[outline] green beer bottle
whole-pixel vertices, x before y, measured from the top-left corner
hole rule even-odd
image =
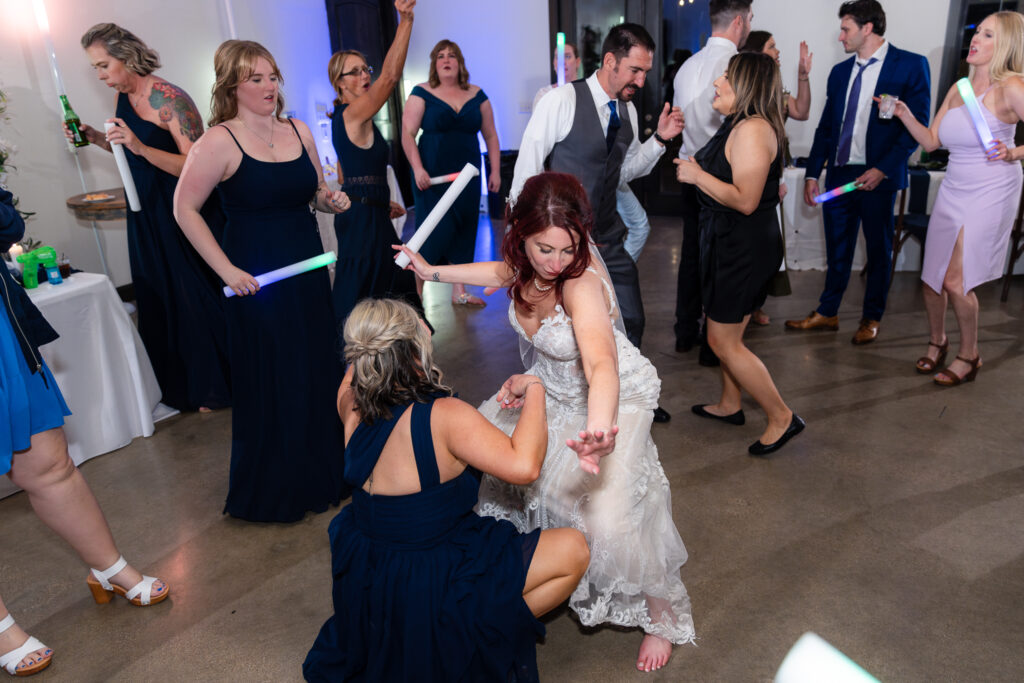
[[[75,147],[80,147],[87,146],[89,143],[81,129],[81,121],[70,105],[66,95],[62,94],[60,98],[64,122],[72,134],[72,142]]]

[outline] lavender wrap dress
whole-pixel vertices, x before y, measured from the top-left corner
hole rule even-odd
[[[963,256],[963,277],[964,295],[981,284],[999,278],[1002,274],[1007,252],[1008,240],[1021,194],[1023,169],[1018,162],[987,161],[984,150],[967,109],[964,105],[948,109],[939,126],[939,139],[950,155],[945,178],[939,189],[928,228],[921,278],[925,284],[937,293],[941,293],[944,280],[961,227],[964,231]],[[1004,142],[1008,149],[1014,149],[1014,125],[1000,121],[983,103],[987,90],[978,97],[981,110],[995,138]]]

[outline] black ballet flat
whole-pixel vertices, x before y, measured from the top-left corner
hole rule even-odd
[[[653,414],[653,422],[658,423],[665,423],[671,420],[671,415],[665,410],[659,406],[654,409]]]
[[[725,422],[729,424],[740,426],[745,424],[745,416],[742,409],[730,415],[724,416],[715,415],[709,412],[705,409],[705,405],[694,405],[691,409],[694,414],[704,418],[708,418]]]
[[[784,445],[793,437],[800,433],[805,428],[805,422],[797,414],[793,413],[791,423],[782,436],[777,440],[771,444],[765,445],[759,440],[750,446],[748,449],[749,454],[753,456],[766,456],[778,450]]]

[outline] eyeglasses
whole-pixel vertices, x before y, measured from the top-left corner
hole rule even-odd
[[[341,74],[342,77],[351,76],[358,76],[363,73],[365,73],[368,75],[372,75],[374,71],[372,66],[363,66],[361,67],[357,67],[347,72]]]

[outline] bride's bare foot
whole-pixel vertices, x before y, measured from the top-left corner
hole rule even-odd
[[[672,644],[666,639],[650,634],[645,634],[638,652],[637,666],[638,670],[648,672],[657,670],[663,667],[667,662],[671,656]]]

